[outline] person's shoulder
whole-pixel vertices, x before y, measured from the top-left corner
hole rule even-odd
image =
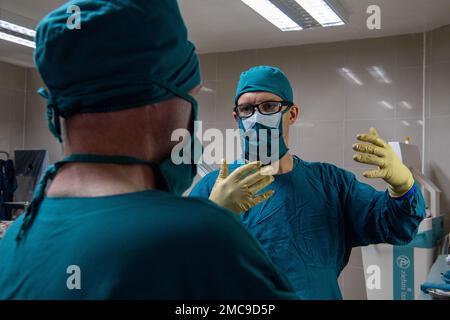
[[[182,234],[186,235],[183,246],[188,250],[195,247],[202,255],[201,250],[205,250],[205,252],[220,252],[220,256],[238,256],[244,254],[249,255],[260,254],[258,251],[259,245],[256,240],[246,229],[239,218],[236,214],[215,204],[207,199],[195,198],[180,199],[180,202],[186,208],[191,208],[185,211],[185,219],[177,221],[178,230],[183,230]],[[176,236],[178,242],[180,239]]]
[[[132,229],[139,235],[134,238],[139,242],[138,246],[144,250],[152,251],[155,247],[163,246],[167,250],[179,253],[180,255],[180,251],[194,251],[193,255],[198,251],[200,255],[209,250],[219,250],[224,254],[231,254],[232,251],[241,252],[241,248],[249,245],[250,237],[238,218],[235,214],[218,206],[207,199],[187,197],[176,197],[174,196],[167,199],[170,203],[165,204],[164,207],[156,208],[150,207],[140,214],[141,218],[134,222]],[[159,213],[150,217],[151,213],[157,209]]]
[[[216,205],[207,199],[191,197],[179,196],[168,192],[158,191],[152,197],[144,200],[139,206],[144,206],[144,210],[149,211],[153,211],[153,207],[156,206],[161,210],[175,213],[176,214],[185,214],[186,210],[190,210],[186,214],[193,215],[197,215],[210,214],[214,211],[214,214],[228,214],[226,210]]]
[[[302,169],[312,174],[317,177],[320,177],[327,180],[332,179],[332,180],[339,179],[352,179],[354,176],[354,174],[347,170],[337,166],[337,165],[331,163],[321,162],[311,162],[305,161],[299,158],[299,163],[302,167]]]
[[[145,207],[140,205],[141,209],[139,215],[139,219],[141,223],[151,223],[152,220],[166,221],[166,223],[175,226],[179,229],[187,229],[191,228],[196,229],[199,225],[203,229],[211,228],[225,224],[229,227],[241,225],[236,215],[210,201],[206,198],[194,197],[182,197],[172,194],[163,192],[160,197],[147,200]]]
[[[216,204],[205,198],[187,197],[177,197],[173,199],[175,205],[179,207],[180,209],[185,208],[190,210],[185,213],[189,215],[189,219],[197,219],[203,222],[203,226],[214,227],[221,227],[225,224],[229,227],[242,227],[237,215],[228,210],[221,207]]]
[[[304,170],[305,169],[314,172],[337,172],[341,170],[343,170],[342,169],[333,164],[324,162],[310,161],[306,161],[301,159],[297,157],[300,166],[302,166]]]

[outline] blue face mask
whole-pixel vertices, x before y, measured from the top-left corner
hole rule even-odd
[[[241,143],[243,151],[243,158],[251,162],[254,161],[260,161],[264,164],[274,163],[283,157],[289,150],[283,138],[283,124],[282,117],[289,109],[288,107],[286,110],[272,115],[268,115],[260,114],[257,110],[250,118],[239,119],[238,123],[241,130]]]

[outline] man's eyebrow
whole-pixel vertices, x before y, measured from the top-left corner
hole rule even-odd
[[[280,101],[280,98],[274,98],[270,99],[266,99],[262,100],[256,104],[259,104],[267,102],[280,102],[284,101],[281,99]]]
[[[255,103],[254,104],[249,102],[238,103],[237,105],[239,106],[244,105],[257,105],[267,102],[282,102],[285,100],[278,100],[281,98],[274,98],[272,99],[265,99]]]

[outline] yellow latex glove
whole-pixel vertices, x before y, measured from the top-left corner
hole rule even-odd
[[[253,162],[240,167],[228,176],[228,166],[225,160],[222,160],[220,171],[218,177],[212,190],[209,199],[220,206],[228,209],[238,214],[246,211],[269,198],[274,194],[274,190],[269,190],[255,197],[255,195],[274,181],[274,177],[271,175],[273,168],[269,166],[261,168],[261,162]]]
[[[371,128],[368,134],[357,134],[357,140],[364,142],[368,142],[369,144],[358,143],[353,145],[353,150],[361,153],[353,156],[354,161],[361,163],[379,166],[378,170],[367,171],[363,173],[364,177],[369,178],[383,178],[389,185],[389,192],[392,197],[400,197],[407,193],[412,188],[414,181],[412,173],[401,161],[397,156],[395,152],[390,145],[380,138],[376,129]]]

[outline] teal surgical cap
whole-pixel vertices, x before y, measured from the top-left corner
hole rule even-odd
[[[235,102],[236,106],[241,95],[248,92],[268,92],[276,95],[288,102],[293,102],[293,92],[289,81],[285,74],[278,68],[269,66],[256,66],[242,73],[236,90]]]
[[[180,92],[185,94],[200,84],[200,75],[199,64],[194,45],[188,41],[186,28],[176,0],[73,0],[52,12],[43,19],[37,28],[35,58],[36,65],[49,92],[43,90],[39,93],[48,99],[48,116],[51,130],[56,136],[60,135],[59,117],[69,117],[77,113],[96,112],[107,112],[141,106],[174,98]],[[80,29],[68,27],[73,18],[73,6],[77,6],[81,12]]]

